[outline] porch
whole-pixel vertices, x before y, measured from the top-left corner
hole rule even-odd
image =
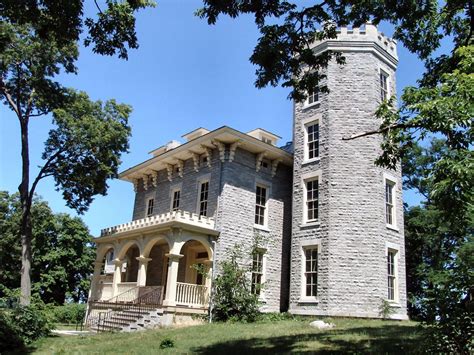
[[[205,311],[208,307],[211,281],[213,254],[212,242],[219,234],[214,228],[214,219],[182,211],[176,211],[143,219],[103,230],[101,237],[96,239],[98,247],[91,288],[90,301],[112,304],[134,303],[144,295],[155,289],[153,303],[169,310],[174,308]]]

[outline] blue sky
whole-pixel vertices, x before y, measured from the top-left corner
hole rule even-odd
[[[82,48],[78,65],[79,75],[60,76],[59,80],[65,85],[85,91],[94,99],[112,99],[132,105],[130,153],[123,156],[121,171],[147,159],[149,151],[200,126],[211,129],[226,125],[245,132],[260,126],[281,136],[281,144],[292,139],[292,102],[287,99],[289,90],[271,87],[260,90],[254,89],[255,69],[248,60],[259,36],[258,32],[250,17],[241,17],[235,20],[222,17],[214,27],[193,15],[194,11],[202,5],[201,1],[187,0],[183,1],[161,0],[156,8],[140,12],[137,18],[137,30],[140,48],[129,53],[129,60],[125,61],[112,57],[103,57],[93,54],[89,48]],[[94,236],[99,235],[100,229],[129,221],[133,210],[134,194],[132,184],[114,179],[109,182],[110,187],[107,196],[97,196],[89,209],[82,217]],[[19,124],[13,113],[6,106],[0,105],[0,189],[15,193],[21,177]],[[51,127],[51,117],[32,118],[30,131],[31,177],[36,176],[44,142]],[[417,58],[399,45],[398,49],[400,62],[397,74],[398,93],[406,85],[413,85],[423,71],[423,66]],[[43,180],[38,186],[37,193],[47,200],[55,212],[76,213],[66,207],[60,192],[55,191],[54,180]],[[417,197],[410,193],[404,195],[408,203],[417,203]],[[382,25],[378,28],[390,36],[391,27]],[[85,13],[95,10],[89,7]],[[90,7],[92,2],[86,2]]]

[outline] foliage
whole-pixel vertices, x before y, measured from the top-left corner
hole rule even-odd
[[[59,306],[49,306],[45,309],[48,314],[48,318],[55,323],[70,324],[76,324],[81,323],[84,319],[86,311],[86,304],[82,303],[83,304],[76,303],[66,304]]]
[[[80,218],[70,216],[66,214],[54,214],[46,202],[37,197],[33,202],[32,209],[33,231],[33,241],[32,250],[33,268],[32,279],[34,292],[40,296],[45,303],[53,302],[57,304],[63,304],[68,298],[75,301],[86,300],[89,287],[89,277],[92,271],[92,263],[96,255],[88,229]],[[9,291],[19,287],[20,249],[20,242],[18,238],[19,225],[21,216],[21,208],[18,194],[9,195],[6,191],[0,191],[0,235],[0,285],[0,294],[14,299],[16,295]]]
[[[472,306],[469,300],[472,296],[474,280],[474,237],[474,212],[471,204],[453,213],[444,209],[437,199],[432,197],[436,184],[436,178],[432,173],[432,165],[437,163],[438,156],[444,154],[448,149],[443,140],[434,139],[428,147],[415,146],[409,155],[405,157],[403,166],[405,186],[419,192],[425,199],[422,205],[406,208],[405,213],[406,258],[407,270],[407,288],[409,300],[409,312],[411,317],[425,321],[430,325],[431,344],[435,344],[449,352],[467,353],[472,345]]]
[[[164,349],[171,348],[175,347],[175,341],[170,338],[164,338],[160,343],[160,349]]]
[[[17,350],[22,347],[29,344],[38,339],[46,336],[50,333],[52,324],[49,321],[44,312],[34,306],[19,306],[10,311],[0,311],[0,348],[3,349]]]
[[[24,342],[20,336],[20,330],[18,326],[14,323],[12,318],[10,314],[4,311],[0,310],[0,349],[9,350],[20,349],[24,346]]]
[[[382,297],[381,302],[379,309],[379,315],[384,319],[390,319],[390,316],[396,312],[396,311],[393,307],[390,302],[383,298]]]
[[[212,310],[214,319],[218,321],[237,321],[252,322],[258,319],[260,302],[257,295],[251,292],[251,282],[248,276],[248,269],[240,265],[244,257],[244,254],[240,246],[236,245],[229,252],[227,257],[218,264],[220,270],[213,283]]]

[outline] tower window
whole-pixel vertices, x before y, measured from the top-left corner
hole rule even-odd
[[[319,182],[317,178],[312,180],[306,181],[306,221],[309,222],[318,220],[319,216]]]
[[[148,198],[147,207],[147,216],[151,216],[153,214],[154,206],[154,198],[150,198],[149,200]]]
[[[388,90],[388,81],[389,75],[385,72],[381,70],[380,73],[380,96],[382,101],[383,101],[387,100],[389,95]]]
[[[313,122],[305,125],[306,141],[306,159],[311,160],[319,157],[319,122]]]
[[[389,300],[396,301],[397,293],[397,266],[396,259],[397,251],[390,248],[387,252],[387,282],[388,280],[387,291],[388,291],[387,298]]]
[[[305,296],[310,297],[317,297],[317,290],[318,268],[318,251],[317,247],[312,247],[310,248],[305,248],[304,250],[305,274],[304,272],[305,280]]]
[[[391,226],[395,225],[394,206],[394,191],[395,183],[391,181],[386,179],[385,184],[385,194],[386,216],[386,224]]]
[[[172,211],[176,211],[179,210],[180,204],[180,191],[181,190],[177,189],[173,191],[172,200]]]
[[[307,105],[312,105],[319,102],[319,87],[317,84],[313,89],[312,91],[308,92]]]
[[[199,203],[199,215],[202,216],[207,216],[208,210],[208,203],[209,185],[209,181],[205,181],[207,182],[203,182],[200,184]]]

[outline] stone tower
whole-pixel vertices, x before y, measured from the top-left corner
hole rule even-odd
[[[379,123],[374,114],[382,99],[396,94],[395,73],[398,60],[395,41],[386,37],[369,23],[362,29],[340,28],[337,39],[314,43],[315,54],[330,50],[343,52],[347,64],[341,66],[332,60],[327,69],[325,83],[330,90],[329,94],[314,94],[304,103],[295,103],[293,132],[294,150],[293,208],[292,223],[290,293],[290,312],[299,314],[365,317],[378,317],[383,300],[389,301],[395,312],[391,318],[406,319],[406,287],[401,172],[375,167],[374,161],[380,152],[381,136],[374,135],[343,142],[342,138],[378,128]]]

